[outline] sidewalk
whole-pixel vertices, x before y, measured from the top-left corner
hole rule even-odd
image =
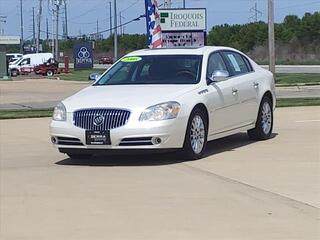
[[[28,79],[30,80],[10,81],[0,81],[0,109],[4,110],[7,109],[27,109],[52,108],[61,100],[75,93],[89,85],[91,83],[85,82],[66,81],[47,79]],[[315,86],[306,86],[284,87],[280,87],[276,89],[277,98],[311,98],[320,97],[320,85]]]

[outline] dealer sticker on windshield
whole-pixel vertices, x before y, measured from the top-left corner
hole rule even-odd
[[[137,62],[142,60],[142,58],[137,56],[132,56],[130,57],[125,57],[122,59],[120,60],[123,62],[129,63],[132,62]]]

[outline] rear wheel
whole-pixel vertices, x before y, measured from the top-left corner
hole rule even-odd
[[[80,159],[78,160],[83,159],[89,159],[93,156],[89,154],[68,154],[70,153],[66,154],[70,157],[68,158],[75,159]]]
[[[248,131],[248,135],[250,139],[257,140],[265,140],[270,138],[272,133],[273,125],[273,116],[272,103],[270,98],[265,96],[262,100],[260,106],[256,123],[256,127],[255,128]]]
[[[192,112],[189,119],[187,128],[185,138],[184,144],[182,152],[183,156],[187,158],[192,160],[194,159],[198,159],[202,157],[206,147],[207,143],[207,137],[208,125],[206,115],[200,109],[196,109],[192,111]]]

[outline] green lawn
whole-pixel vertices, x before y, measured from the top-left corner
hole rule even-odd
[[[95,69],[77,70],[72,69],[71,68],[70,73],[66,74],[62,73],[58,75],[55,76],[58,76],[61,80],[78,81],[88,81],[88,76],[92,73],[102,73],[107,69]]]
[[[306,83],[307,84],[317,83],[320,84],[320,74],[276,74],[276,84],[280,84],[288,86],[293,85]],[[102,73],[107,69],[95,69],[81,70],[77,70],[77,71],[72,69],[69,74],[61,74],[57,75],[61,80],[78,81],[88,81],[88,78],[89,74],[94,73]]]
[[[0,110],[0,119],[9,119],[28,118],[34,118],[47,117],[51,117],[52,115],[53,109],[24,109],[20,110]]]
[[[277,102],[277,107],[290,107],[307,106],[320,106],[320,98],[291,98],[286,99],[278,99]]]
[[[306,84],[315,83],[319,83],[320,85],[320,74],[276,74],[276,84],[281,84],[290,85],[306,83]]]

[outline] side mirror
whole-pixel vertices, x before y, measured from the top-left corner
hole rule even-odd
[[[212,74],[209,78],[210,83],[213,82],[218,82],[226,80],[229,76],[230,76],[228,71],[222,70],[217,70],[212,73]]]
[[[99,79],[101,75],[102,74],[95,73],[93,73],[89,75],[88,80],[93,81],[95,81]]]

